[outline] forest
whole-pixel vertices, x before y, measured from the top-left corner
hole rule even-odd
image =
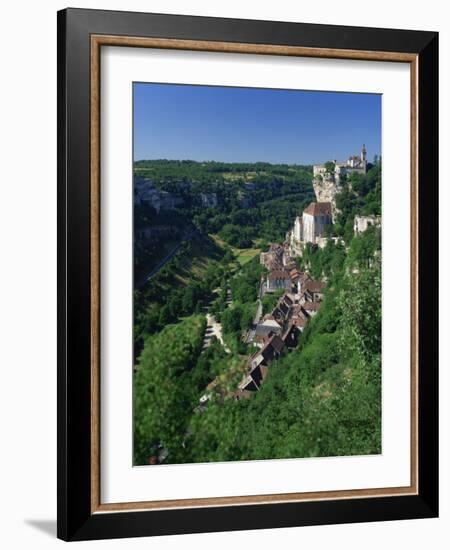
[[[255,238],[271,240],[282,239],[292,220],[292,216],[314,199],[312,184],[312,167],[296,165],[273,165],[266,163],[256,163],[252,164],[179,161],[137,161],[134,166],[135,177],[149,178],[159,190],[173,194],[183,200],[182,208],[165,212],[164,224],[170,223],[177,228],[191,224],[202,233],[219,233],[228,244],[242,248],[249,246]],[[160,222],[156,212],[149,206],[137,206],[134,215],[135,230],[150,223],[156,225]],[[217,206],[209,207],[202,204],[202,195],[212,195],[216,198]]]
[[[308,322],[296,348],[272,363],[264,383],[252,398],[236,401],[233,392],[245,370],[246,360],[254,349],[245,342],[245,334],[251,325],[256,309],[260,278],[264,271],[257,255],[240,263],[240,244],[266,250],[268,242],[283,240],[285,228],[277,229],[279,210],[270,211],[270,203],[284,202],[278,197],[249,207],[265,213],[245,235],[246,223],[238,215],[240,208],[211,209],[214,216],[197,225],[196,237],[184,245],[147,285],[135,293],[134,464],[148,464],[151,456],[163,456],[164,463],[175,463],[367,454],[381,453],[381,230],[372,226],[360,235],[353,235],[353,219],[356,214],[381,214],[381,164],[376,164],[365,175],[349,179],[336,199],[339,213],[331,236],[342,236],[342,241],[330,239],[323,249],[307,245],[297,264],[314,278],[328,281],[324,299],[317,315]],[[227,352],[215,338],[207,349],[202,348],[206,306],[222,325]],[[287,200],[281,211],[286,213],[286,230],[300,210],[295,205],[291,216]],[[208,387],[213,396],[205,409],[199,411],[199,399]],[[248,241],[236,243],[228,225],[237,226]],[[264,296],[262,306],[265,314],[274,306],[277,296]],[[311,189],[297,195],[298,205],[311,201]],[[226,213],[227,223],[209,226],[211,219]],[[213,163],[219,174],[225,174],[227,165]],[[251,167],[243,164],[242,173],[247,175]],[[168,168],[162,162],[161,173]],[[226,302],[231,292],[232,304]]]

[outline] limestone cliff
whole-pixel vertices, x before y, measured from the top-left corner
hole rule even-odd
[[[330,175],[322,176],[314,177],[312,181],[314,190],[316,197],[316,202],[330,202],[332,205],[332,212],[333,222],[335,221],[336,205],[335,196],[341,191],[341,187],[338,181],[336,181],[335,177]]]

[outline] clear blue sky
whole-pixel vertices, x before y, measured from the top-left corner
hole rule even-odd
[[[188,159],[201,161],[212,160],[228,162],[249,162],[262,161],[274,163],[307,164],[323,162],[330,159],[345,160],[350,154],[358,154],[365,142],[369,161],[381,152],[381,95],[224,87],[134,83],[134,159]]]

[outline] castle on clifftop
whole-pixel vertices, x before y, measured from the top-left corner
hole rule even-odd
[[[367,152],[364,144],[359,156],[351,156],[344,162],[333,161],[313,166],[313,186],[317,201],[310,203],[300,216],[296,217],[293,228],[286,234],[286,241],[290,255],[294,257],[302,254],[303,248],[307,242],[323,247],[326,243],[327,226],[335,222],[336,207],[335,196],[342,190],[341,177],[354,173],[365,174],[367,170]]]
[[[313,166],[313,178],[312,182],[316,197],[317,202],[330,202],[332,205],[332,216],[334,222],[335,214],[335,195],[342,191],[341,182],[341,177],[354,173],[365,174],[367,171],[367,152],[364,144],[359,156],[350,156],[346,161],[340,162],[336,160],[322,164]]]
[[[367,170],[367,152],[364,144],[361,150],[360,156],[350,156],[346,161],[340,162],[336,160],[332,161],[334,168],[333,172],[329,172],[329,163],[321,164],[313,166],[313,173],[314,179],[323,179],[332,178],[337,182],[339,182],[341,176],[346,174],[357,173],[365,174]]]

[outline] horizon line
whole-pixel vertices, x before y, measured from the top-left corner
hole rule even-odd
[[[137,162],[169,161],[170,162],[180,161],[189,162],[193,162],[201,164],[208,163],[238,164],[257,164],[259,163],[264,164],[277,165],[300,166],[311,166],[328,162],[340,161],[330,158],[327,162],[327,160],[320,162],[308,162],[304,163],[300,162],[292,162],[280,161],[276,162],[261,160],[248,160],[234,161],[211,159],[207,159],[199,160],[187,158],[142,158],[140,159],[134,159],[133,164]],[[375,153],[372,158],[376,157],[381,158],[381,154]],[[373,164],[373,162],[368,159],[367,163]],[[348,156],[345,160],[349,158]]]

